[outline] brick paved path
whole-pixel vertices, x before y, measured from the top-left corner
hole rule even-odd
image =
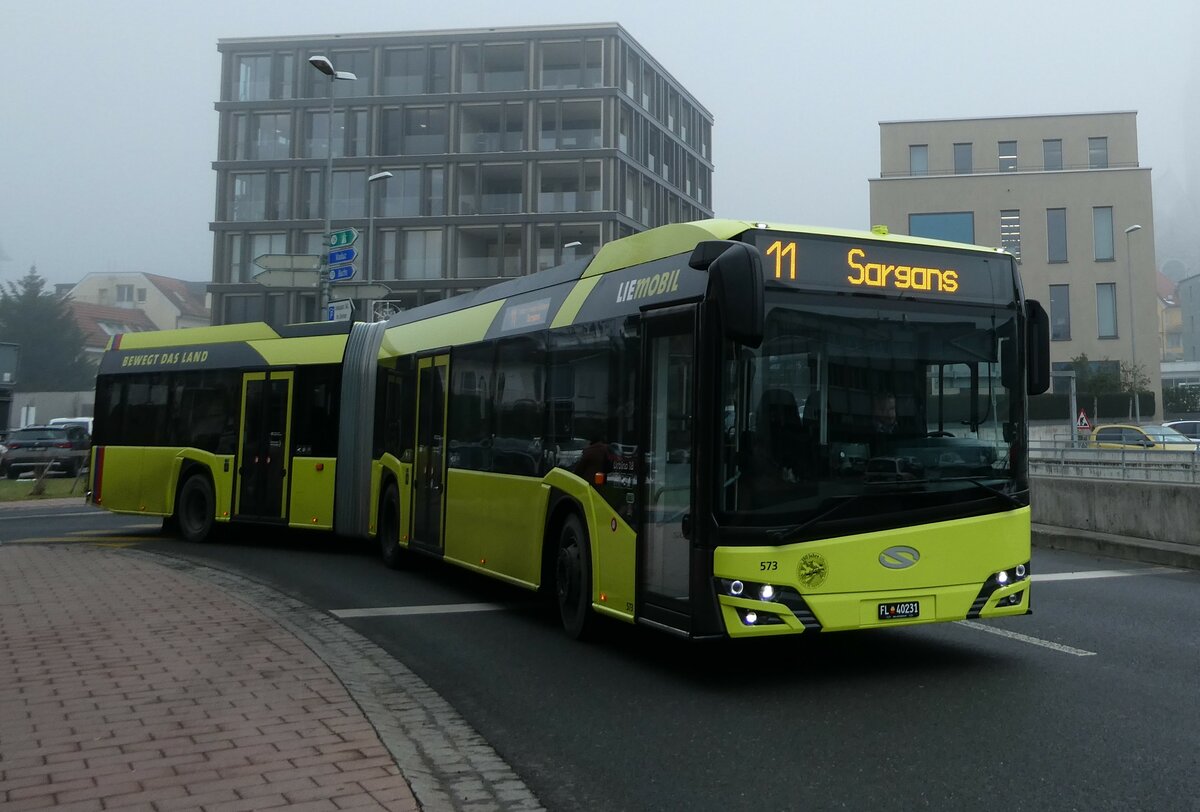
[[[291,809],[418,809],[411,789],[374,728],[333,672],[293,634],[213,585],[127,553],[79,545],[8,545],[0,546],[0,810],[180,809],[247,810],[286,806]]]

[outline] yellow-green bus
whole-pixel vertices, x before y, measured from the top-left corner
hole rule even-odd
[[[109,509],[165,516],[195,540],[223,521],[266,521],[376,539],[389,567],[419,553],[555,597],[565,631],[581,637],[600,614],[698,640],[905,625],[1029,612],[1030,512],[1026,457],[1027,398],[1048,386],[1048,327],[1044,310],[1024,295],[1013,257],[998,250],[902,236],[714,219],[668,226],[606,244],[594,257],[397,314],[385,322],[287,328],[244,325],[121,337],[106,355],[98,381],[93,500]],[[147,375],[166,375],[164,421],[198,425],[176,413],[212,387],[185,377],[219,374],[227,377],[218,409],[228,441],[193,442],[187,431],[140,439],[121,432],[148,430],[130,411]]]

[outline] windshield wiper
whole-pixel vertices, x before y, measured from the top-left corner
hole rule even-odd
[[[1023,502],[1010,494],[1006,492],[986,484],[978,479],[970,477],[956,477],[952,479],[943,481],[963,481],[968,482],[998,497],[1012,505],[1018,507],[1024,507],[1028,504]]]
[[[768,535],[772,537],[775,544],[786,544],[799,538],[806,530],[833,515],[839,513],[845,508],[863,499],[867,494],[861,493],[846,497],[839,503],[802,523],[783,529],[769,531]]]

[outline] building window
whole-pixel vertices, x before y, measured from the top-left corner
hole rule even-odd
[[[291,157],[291,116],[287,113],[271,113],[252,116],[250,141],[247,152],[250,159],[285,159]]]
[[[1049,285],[1050,301],[1051,341],[1066,341],[1071,339],[1071,321],[1069,291],[1069,285]]]
[[[1061,139],[1047,139],[1043,141],[1044,165],[1044,169],[1048,171],[1055,171],[1063,169],[1062,151],[1062,143]]]
[[[230,221],[250,221],[266,219],[266,205],[267,177],[265,173],[235,173],[230,176]]]
[[[571,212],[600,210],[600,192],[601,162],[597,161],[539,164],[539,182],[538,212]]]
[[[571,149],[592,149],[602,147],[601,128],[601,103],[597,101],[556,101],[539,103],[539,150]]]
[[[425,92],[426,82],[426,52],[424,48],[407,48],[384,51],[384,68],[382,92],[386,95],[420,94]]]
[[[1097,301],[1097,315],[1098,337],[1102,339],[1111,338],[1118,338],[1117,329],[1115,283],[1098,283],[1096,287]]]
[[[954,170],[955,174],[971,174],[973,170],[973,151],[971,143],[955,143],[953,146],[954,164]]]
[[[116,287],[116,301],[119,303],[133,303],[133,285],[118,284]]]
[[[974,243],[974,212],[948,212],[946,213],[909,214],[909,234],[913,236],[967,243]]]
[[[1000,215],[1001,246],[1019,261],[1021,249],[1021,235],[1020,210],[1001,210]]]
[[[459,227],[458,232],[456,274],[457,278],[511,277],[521,275],[521,258],[520,253],[522,229],[518,226],[488,226],[484,227]]]
[[[1107,137],[1094,137],[1088,139],[1089,161],[1089,169],[1101,169],[1108,168],[1109,164],[1108,158]]]
[[[1017,171],[1018,165],[1018,147],[1016,141],[1000,141],[998,144],[998,168],[1000,172],[1010,172]]]
[[[137,288],[136,293],[136,301],[143,303],[147,300],[147,288]]]
[[[577,40],[568,42],[546,42],[541,44],[541,88],[546,89],[565,89],[601,86],[601,62],[602,44],[600,40],[589,40],[581,42]]]
[[[1111,261],[1115,260],[1114,247],[1112,207],[1093,207],[1094,253],[1096,261]]]
[[[459,151],[465,153],[483,153],[507,151],[519,151],[524,149],[525,105],[519,101],[505,104],[465,105],[460,108],[459,126],[460,134]]]
[[[1047,231],[1048,261],[1052,263],[1068,262],[1067,244],[1066,213],[1066,208],[1047,209]]]
[[[461,88],[462,92],[517,90],[527,89],[526,50],[525,44],[491,44],[485,45],[472,44],[460,46]]]
[[[416,279],[435,279],[442,278],[442,245],[443,233],[441,229],[432,230],[408,230],[401,232],[401,246],[400,278],[409,280]]]
[[[241,56],[237,58],[237,84],[236,101],[259,101],[269,99],[271,83],[271,67],[272,59],[270,55],[261,55],[257,56]]]
[[[230,324],[263,321],[263,297],[257,294],[248,296],[242,295],[225,295],[224,300],[224,314],[223,323]]]
[[[915,176],[923,176],[928,174],[928,146],[923,144],[921,145],[909,145],[909,152],[910,175]]]
[[[402,154],[443,154],[447,152],[447,112],[445,107],[425,107],[415,108],[405,108],[403,131]]]
[[[363,170],[345,170],[333,172],[332,197],[332,219],[364,217],[365,213],[366,175]]]

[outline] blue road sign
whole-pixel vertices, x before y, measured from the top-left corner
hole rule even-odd
[[[345,280],[353,278],[356,272],[355,265],[349,264],[347,265],[334,266],[329,268],[329,280],[334,281]]]
[[[355,248],[346,248],[339,250],[329,252],[328,262],[330,266],[353,262],[357,255]]]

